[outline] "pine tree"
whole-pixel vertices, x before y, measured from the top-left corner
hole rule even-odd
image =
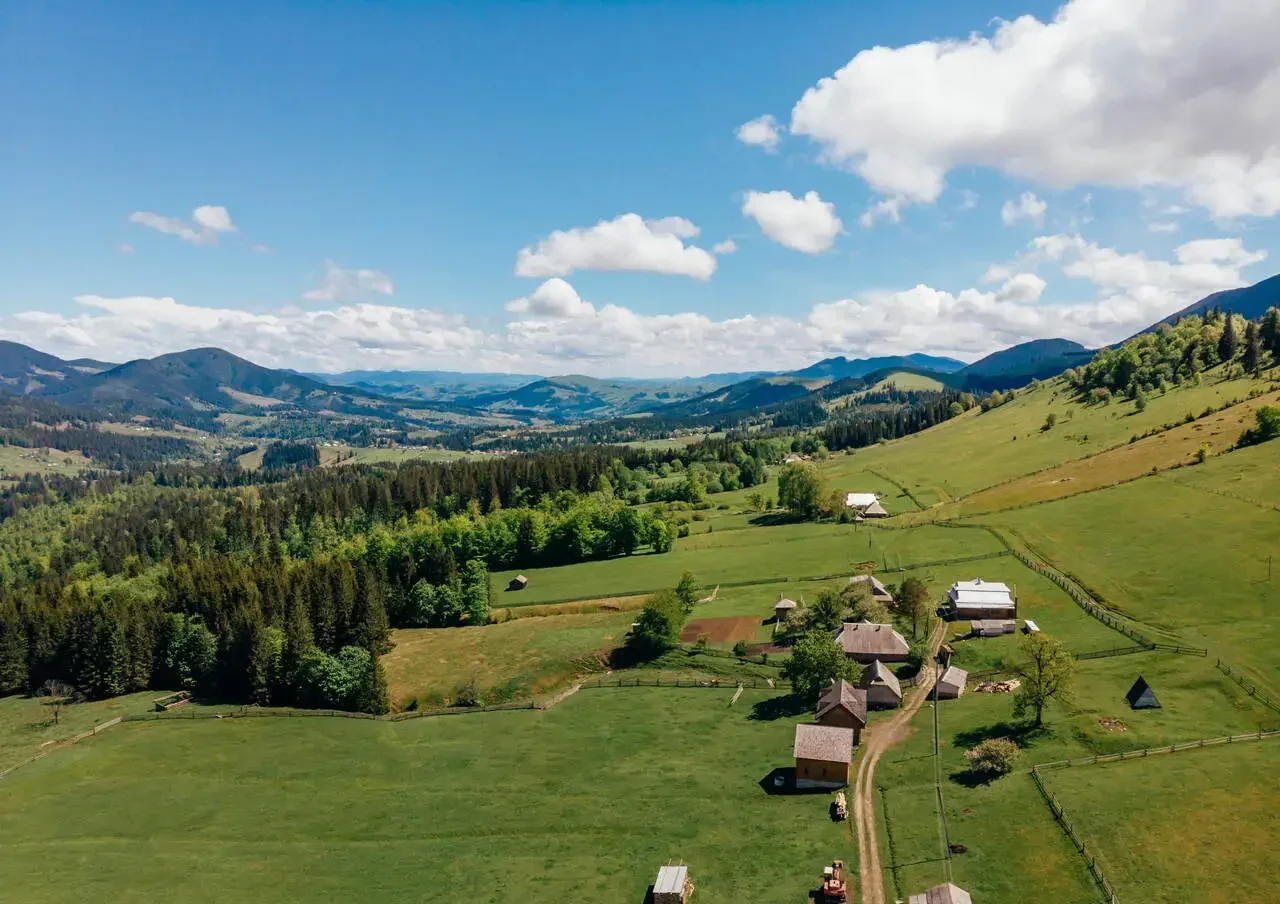
[[[1234,323],[1234,316],[1228,311],[1225,315],[1224,327],[1218,345],[1218,356],[1222,362],[1227,363],[1232,362],[1237,352],[1238,343]]]
[[[1280,355],[1280,309],[1274,306],[1269,308],[1263,316],[1259,332],[1259,337],[1263,347],[1276,355]]]
[[[1246,327],[1244,339],[1244,350],[1242,364],[1247,373],[1258,374],[1260,370],[1261,356],[1261,346],[1258,327],[1253,321],[1249,321]]]

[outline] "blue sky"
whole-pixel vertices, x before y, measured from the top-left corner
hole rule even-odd
[[[1280,146],[1272,111],[1280,105],[1280,67],[1258,38],[1277,14],[1262,0],[1225,3],[1207,19],[1175,0],[1159,16],[1092,0],[1056,3],[915,3],[567,4],[289,3],[230,7],[137,3],[71,5],[13,2],[0,7],[0,210],[0,334],[59,354],[116,360],[213,343],[269,364],[325,369],[388,367],[672,374],[796,365],[826,354],[931,351],[971,358],[1022,339],[1061,334],[1090,343],[1110,341],[1213,290],[1256,280],[1275,272]],[[738,128],[766,114],[780,124],[776,146],[742,142]],[[518,274],[517,255],[526,247],[537,261]],[[606,236],[592,227],[631,214]],[[1144,49],[1157,34],[1169,52]]]

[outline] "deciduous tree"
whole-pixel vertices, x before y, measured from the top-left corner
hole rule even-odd
[[[783,670],[783,675],[792,682],[796,694],[807,700],[814,701],[833,680],[842,679],[854,682],[859,680],[859,669],[847,656],[832,634],[824,631],[810,631],[799,638],[793,646],[791,656]]]
[[[1043,632],[1027,634],[1020,644],[1020,658],[1014,663],[1013,670],[1021,679],[1021,684],[1015,696],[1013,711],[1015,718],[1021,718],[1029,713],[1033,715],[1033,725],[1039,728],[1043,723],[1043,712],[1051,700],[1065,706],[1072,702],[1076,664],[1074,656],[1062,643]]]

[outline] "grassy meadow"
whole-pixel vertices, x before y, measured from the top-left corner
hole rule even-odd
[[[153,710],[153,700],[166,694],[162,691],[146,691],[105,700],[72,704],[62,707],[55,725],[53,712],[45,698],[16,695],[0,697],[0,771],[17,765],[33,756],[113,718]]]
[[[0,788],[0,868],[7,900],[30,902],[238,901],[309,902],[322,900],[475,901],[547,904],[576,900],[613,904],[640,904],[660,864],[687,862],[701,902],[800,901],[833,855],[857,863],[848,825],[828,821],[826,795],[768,796],[758,783],[776,767],[789,765],[794,719],[756,721],[751,714],[761,696],[749,691],[731,708],[729,690],[637,689],[583,691],[553,709],[421,719],[397,724],[338,719],[179,720],[128,724],[18,771]]]

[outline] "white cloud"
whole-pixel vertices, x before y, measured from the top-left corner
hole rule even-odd
[[[192,244],[215,244],[219,233],[235,232],[236,228],[227,209],[221,206],[201,205],[193,211],[191,222],[175,217],[168,217],[145,211],[137,211],[128,216],[130,222],[147,227],[166,234],[174,235]]]
[[[1044,223],[1044,216],[1047,210],[1047,203],[1036,196],[1033,192],[1025,191],[1021,195],[1018,201],[1007,200],[1001,208],[1001,220],[1006,226],[1013,225],[1022,220],[1031,221],[1036,227],[1042,227]]]
[[[801,198],[796,198],[784,190],[766,192],[748,191],[742,207],[743,214],[754,219],[768,237],[788,248],[810,254],[821,253],[831,248],[837,235],[842,231],[843,223],[836,214],[834,204],[822,201],[817,192],[809,191]]]
[[[735,253],[738,249],[736,243],[733,239],[727,239],[715,244],[712,248],[712,253],[719,255],[723,255]]]
[[[769,153],[775,152],[780,140],[780,128],[774,117],[768,113],[741,125],[736,131],[736,137],[745,144],[764,148]]]
[[[302,293],[302,298],[307,301],[329,303],[354,301],[367,297],[371,294],[392,295],[396,292],[393,281],[383,272],[371,269],[343,269],[330,260],[323,276],[315,287]]]
[[[505,309],[509,312],[517,314],[528,314],[535,317],[568,318],[589,316],[595,312],[594,306],[582,300],[573,286],[563,279],[556,277],[548,280],[537,287],[529,296],[516,299],[506,304]]]
[[[1120,2],[1113,0],[1070,0],[1045,24],[1028,15],[998,25],[992,35],[863,50],[835,74],[810,87],[793,108],[789,130],[819,143],[824,161],[852,169],[883,195],[918,202],[935,202],[951,169],[966,166],[990,167],[1011,175],[1057,185],[1168,186],[1182,189],[1190,203],[1208,209],[1215,217],[1270,216],[1280,211],[1280,145],[1274,123],[1280,104],[1280,54],[1275,53],[1275,36],[1280,33],[1280,5],[1271,0]]]
[[[1176,221],[1164,221],[1162,222],[1149,222],[1147,226],[1149,232],[1156,233],[1171,234],[1179,231],[1180,227]]]
[[[716,257],[702,248],[685,244],[683,240],[698,235],[699,229],[686,219],[675,216],[646,221],[635,213],[626,213],[610,221],[601,221],[592,227],[555,231],[532,247],[525,247],[518,252],[515,272],[518,276],[538,278],[569,275],[576,270],[633,271],[685,275],[701,280],[709,279],[716,269]]]
[[[860,215],[859,222],[865,229],[873,226],[877,219],[885,219],[898,224],[901,220],[900,210],[904,202],[902,198],[886,198],[872,204]]]
[[[961,203],[958,208],[963,211],[974,209],[978,206],[979,196],[976,192],[965,188],[961,193],[962,197]]]
[[[392,369],[506,370],[518,372],[677,375],[719,370],[789,369],[834,354],[857,356],[925,352],[971,359],[1025,340],[1061,336],[1095,347],[1117,341],[1210,293],[1246,283],[1242,270],[1265,259],[1264,253],[1245,248],[1238,237],[1193,240],[1180,245],[1170,261],[1100,246],[1074,233],[1036,237],[1012,263],[989,268],[982,287],[952,291],[921,285],[894,291],[855,293],[788,316],[742,316],[716,320],[696,312],[646,315],[615,304],[591,304],[562,279],[549,279],[527,296],[507,304],[512,320],[498,329],[479,329],[457,313],[384,304],[354,303],[318,310],[290,306],[264,312],[185,305],[171,298],[80,296],[78,312],[28,311],[0,318],[0,336],[66,356],[123,360],[201,346],[219,346],[263,364],[311,370]],[[1076,299],[1058,304],[1045,301],[1051,282],[1056,296]]]

